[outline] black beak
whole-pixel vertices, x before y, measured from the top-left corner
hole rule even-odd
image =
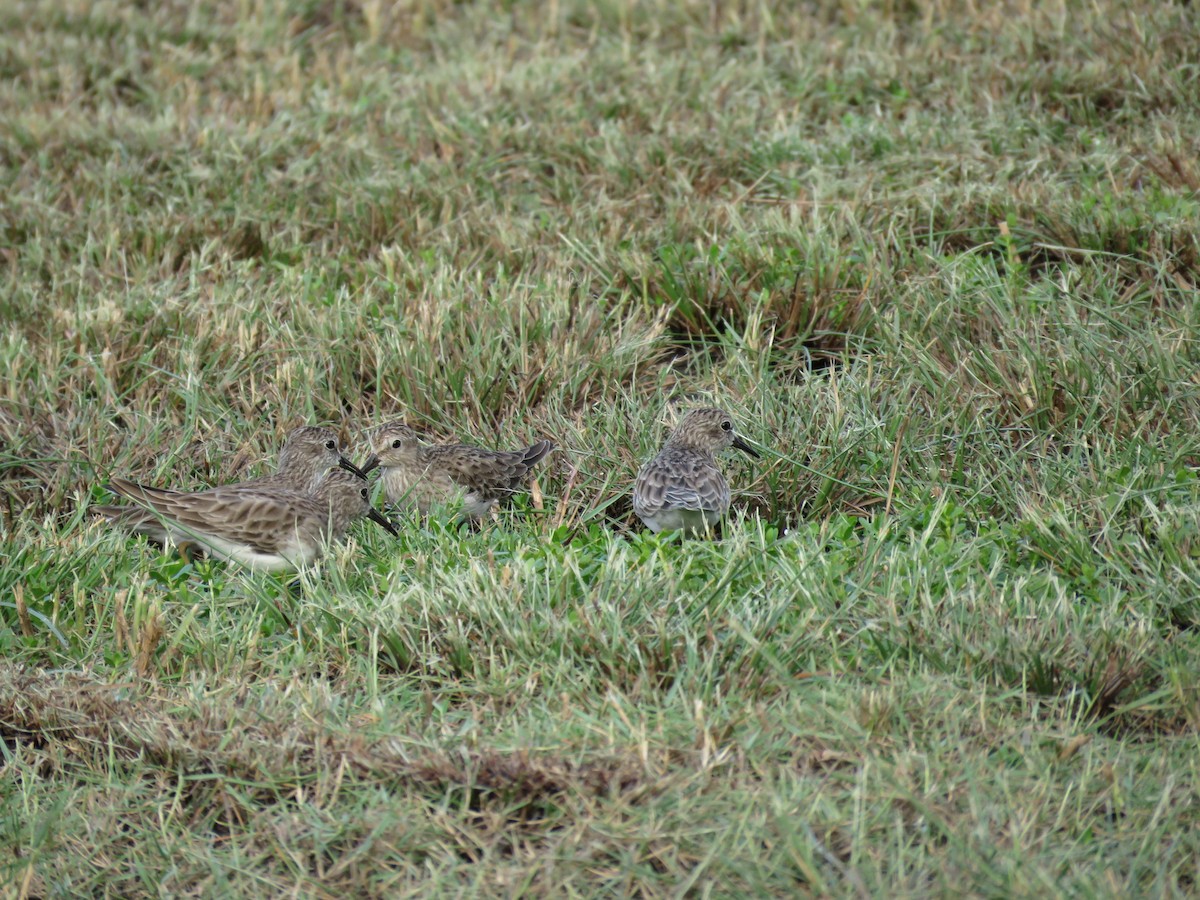
[[[391,522],[373,507],[367,513],[368,518],[377,523],[388,531],[394,536],[398,536],[398,531],[393,523]]]
[[[379,466],[380,462],[378,455],[372,454],[364,465],[361,470],[361,474],[366,478],[366,474]]]
[[[760,454],[744,440],[739,436],[735,436],[732,442],[732,446],[755,458],[760,458]]]
[[[339,456],[338,465],[339,467],[355,474],[361,478],[366,479],[366,472],[355,465],[343,456]]]

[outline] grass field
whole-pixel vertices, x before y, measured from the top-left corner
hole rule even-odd
[[[531,895],[540,896],[1196,896],[1200,882],[1200,17],[1191,3],[562,0],[540,3],[219,0],[210,4],[0,1],[0,751],[0,892],[18,897]],[[364,458],[363,427],[402,417],[435,437],[509,448],[547,435],[559,444],[532,491],[479,532],[407,521],[398,540],[366,524],[299,583],[181,559],[106,529],[86,513],[111,475],[191,489],[264,473],[290,426],[333,423]],[[680,410],[723,405],[764,458],[728,457],[735,509],[718,542],[661,540],[637,528],[627,491]]]

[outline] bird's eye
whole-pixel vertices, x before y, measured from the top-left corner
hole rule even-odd
[[[399,449],[402,445],[402,441],[399,439],[395,439],[392,443],[392,448]]]
[[[732,423],[728,420],[724,420],[721,424],[722,430],[727,432],[732,430]]]
[[[329,439],[325,444],[326,448],[330,450],[337,450],[337,443],[334,439]]]
[[[368,500],[368,490],[364,488],[364,489],[360,490],[360,495],[363,500]]]

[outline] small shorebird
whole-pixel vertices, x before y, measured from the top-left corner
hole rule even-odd
[[[395,527],[370,505],[368,484],[362,476],[340,468],[331,468],[324,474],[311,495],[275,485],[247,484],[228,485],[193,493],[156,489],[118,478],[111,479],[110,487],[114,492],[140,505],[162,520],[165,532],[173,541],[197,543],[216,557],[237,561],[254,570],[273,571],[297,569],[321,557],[330,542],[340,541],[354,522],[365,515],[397,535]]]
[[[708,533],[729,509],[731,496],[728,482],[716,464],[716,454],[731,446],[757,458],[759,454],[735,432],[729,415],[718,408],[700,408],[688,412],[670,435],[660,452],[641,467],[633,489],[633,509],[638,516],[652,532],[679,530],[691,534]]]
[[[519,490],[530,471],[554,446],[549,440],[541,440],[522,450],[508,452],[490,450],[464,444],[442,445],[421,443],[413,430],[404,423],[394,422],[376,428],[371,437],[372,454],[362,468],[365,473],[379,467],[386,500],[403,510],[416,508],[423,517],[435,506],[460,507],[465,518],[476,520],[486,515],[498,500]]]
[[[300,426],[289,432],[280,453],[277,471],[272,474],[229,485],[227,487],[261,487],[269,490],[277,488],[311,494],[331,466],[340,466],[363,477],[363,473],[341,453],[339,436],[331,428],[315,426]],[[132,534],[140,534],[163,546],[172,542],[179,543],[186,540],[186,536],[170,534],[164,520],[143,506],[98,505],[91,507],[91,512]]]

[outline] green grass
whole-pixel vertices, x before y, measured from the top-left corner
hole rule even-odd
[[[76,4],[0,3],[0,484],[0,880],[6,897],[212,895],[1192,896],[1200,883],[1200,141],[1200,21],[1186,3],[518,3]],[[364,457],[363,428],[400,416],[438,436],[509,447],[547,435],[559,444],[529,495],[480,532],[408,521],[398,540],[366,524],[299,583],[179,559],[105,529],[86,513],[113,473],[178,488],[206,486],[262,473],[294,424],[334,423]],[[735,510],[717,542],[661,540],[638,529],[627,491],[680,409],[722,404],[764,457],[727,459]]]

